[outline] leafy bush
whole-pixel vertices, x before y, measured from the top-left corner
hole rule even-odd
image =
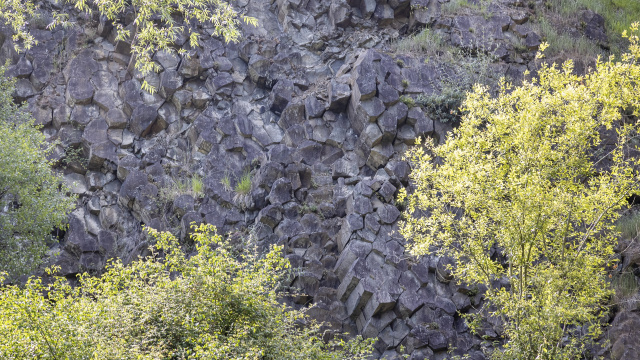
[[[640,115],[640,94],[636,85],[640,82],[640,24],[635,23],[627,37],[631,40],[630,52],[617,61],[599,62],[595,71],[583,76],[573,75],[573,62],[568,61],[561,68],[543,65],[536,80],[526,81],[520,86],[503,85],[497,96],[492,96],[486,87],[478,85],[465,101],[462,123],[441,146],[428,142],[409,151],[409,157],[414,167],[411,174],[413,192],[409,196],[403,188],[399,198],[409,198],[400,232],[411,242],[410,250],[417,256],[435,251],[440,255],[452,257],[456,265],[449,267],[455,280],[468,284],[482,284],[485,288],[486,308],[467,318],[472,328],[478,330],[480,314],[489,314],[502,320],[506,345],[492,354],[495,359],[579,359],[587,345],[602,333],[600,318],[610,309],[605,305],[612,293],[605,268],[611,264],[618,235],[614,225],[621,209],[628,206],[626,198],[637,186],[639,159],[628,156],[639,130],[637,123],[620,121],[625,114]],[[601,135],[615,126],[615,142]],[[603,157],[596,156],[596,149],[606,147]]]
[[[12,96],[15,80],[4,77],[5,68],[0,66],[0,270],[8,273],[11,278],[30,272],[37,266],[48,248],[46,241],[55,227],[63,228],[67,220],[67,213],[74,207],[74,198],[66,194],[68,190],[60,176],[55,174],[47,157],[52,148],[46,141],[44,135],[33,125],[33,121],[29,114],[13,102]]]
[[[292,359],[363,359],[369,352],[371,341],[337,342],[326,344],[319,338],[318,325],[306,319],[303,312],[286,309],[278,300],[278,288],[290,265],[281,255],[282,249],[274,246],[262,256],[251,246],[237,250],[215,233],[213,226],[202,225],[196,228],[192,237],[197,247],[197,254],[189,257],[179,248],[178,240],[169,233],[149,232],[157,241],[149,258],[137,260],[126,266],[119,260],[110,263],[102,277],[79,276],[79,285],[72,288],[65,278],[56,278],[49,284],[38,278],[31,278],[24,287],[8,286],[0,290],[0,359],[247,359],[283,360]]]

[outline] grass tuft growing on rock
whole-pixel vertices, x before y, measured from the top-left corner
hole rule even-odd
[[[617,221],[616,226],[616,230],[619,232],[622,239],[633,239],[637,237],[640,229],[640,212],[635,212],[623,217],[622,217]]]
[[[252,185],[250,173],[249,172],[245,172],[238,182],[235,187],[235,191],[236,193],[241,195],[245,195],[249,194]]]

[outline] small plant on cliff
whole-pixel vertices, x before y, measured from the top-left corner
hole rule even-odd
[[[411,177],[415,191],[408,195],[402,189],[400,198],[409,197],[401,232],[411,243],[410,251],[415,255],[427,254],[436,249],[439,254],[453,257],[456,265],[449,267],[455,279],[467,284],[486,285],[484,313],[502,319],[506,344],[492,354],[494,359],[579,359],[588,343],[602,333],[600,317],[608,311],[607,300],[612,294],[605,268],[612,263],[613,249],[619,237],[614,228],[621,209],[629,205],[625,198],[638,187],[640,160],[629,156],[632,141],[640,129],[635,120],[640,113],[640,51],[639,24],[635,23],[627,37],[631,40],[630,52],[616,63],[613,58],[597,64],[596,70],[584,76],[574,76],[572,62],[566,62],[561,68],[543,65],[536,79],[515,87],[504,83],[497,97],[491,96],[486,87],[477,86],[464,102],[465,114],[460,125],[443,145],[437,146],[429,141],[410,151],[408,156],[414,166]],[[612,144],[603,158],[593,156],[595,148]],[[477,329],[479,318],[468,316],[471,327]],[[613,145],[610,137],[601,137],[606,133],[614,135]]]
[[[192,238],[197,248],[196,254],[192,256],[182,251],[176,238],[168,232],[148,231],[156,241],[149,257],[124,265],[119,259],[110,263],[102,277],[79,276],[77,286],[71,287],[66,278],[54,278],[52,283],[32,277],[24,287],[8,286],[0,288],[0,359],[167,359],[273,359],[284,360],[307,359],[315,360],[364,359],[371,353],[371,342],[358,339],[349,342],[335,341],[324,344],[318,325],[307,318],[302,311],[285,308],[280,301],[282,282],[291,264],[282,257],[282,247],[272,246],[263,254],[251,242],[239,249],[215,234],[215,228],[209,225],[195,227]]]
[[[203,195],[203,182],[202,178],[198,175],[193,175],[191,178],[191,190],[195,197],[202,197]]]
[[[172,180],[159,190],[159,198],[165,202],[170,203],[174,201],[178,197],[185,194],[191,195],[195,198],[199,198],[203,196],[203,182],[201,177],[197,175],[194,175],[190,178],[177,177],[170,179]]]
[[[617,220],[616,229],[620,234],[623,239],[636,239],[640,230],[640,212],[635,212],[623,217]]]
[[[235,194],[233,200],[236,205],[242,209],[244,209],[248,207],[251,199],[250,194],[252,186],[251,173],[248,171],[243,174],[243,175],[238,181],[234,188]]]
[[[241,178],[239,180],[236,185],[234,189],[237,194],[242,195],[247,195],[250,193],[252,185],[250,172],[245,172]]]
[[[225,174],[223,178],[220,181],[220,183],[223,187],[225,191],[232,191],[233,189],[232,187],[230,178],[228,174]]]

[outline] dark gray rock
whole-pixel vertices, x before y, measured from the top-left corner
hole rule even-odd
[[[349,26],[350,22],[351,12],[351,7],[348,5],[346,0],[332,0],[329,10],[329,18],[330,22],[333,27],[345,27]]]
[[[73,254],[79,255],[84,252],[91,252],[98,251],[98,246],[96,238],[87,233],[85,219],[85,213],[84,209],[77,209],[69,215],[69,227],[65,235],[65,240],[64,245],[66,250]]]
[[[391,111],[387,110],[377,121],[379,127],[382,132],[382,140],[389,142],[394,140],[397,132],[398,124],[398,120],[395,114]]]
[[[122,110],[114,108],[108,111],[106,115],[106,119],[105,119],[107,123],[109,128],[118,129],[125,129],[128,123],[128,119]]]
[[[325,111],[325,104],[321,102],[314,96],[310,96],[305,99],[304,105],[305,103],[305,111],[307,118],[317,118],[322,117]]]
[[[394,10],[388,4],[384,3],[378,2],[377,6],[374,12],[374,18],[376,18],[378,22],[379,26],[386,26],[391,25],[394,18]]]
[[[159,94],[166,99],[170,99],[176,91],[182,87],[183,83],[183,79],[181,75],[175,70],[165,70],[160,77],[160,83]]]
[[[386,83],[381,83],[383,84],[378,85],[378,97],[386,106],[390,106],[396,104],[399,100],[399,95],[398,91],[391,86]]]
[[[280,222],[278,226],[274,230],[274,234],[275,234],[282,238],[283,237],[289,239],[299,235],[303,233],[305,229],[303,227],[300,222],[293,220],[289,219],[285,219]]]
[[[379,208],[378,207],[377,213],[380,218],[381,222],[384,224],[391,224],[395,222],[398,218],[400,214],[400,212],[395,206],[388,204],[384,204],[384,205]]]
[[[78,54],[78,55],[69,62],[63,71],[63,74],[66,82],[68,82],[73,78],[83,80],[87,83],[94,73],[100,69],[100,67],[93,57],[92,51],[88,49]]]
[[[361,133],[366,128],[368,124],[377,120],[381,114],[385,111],[386,107],[379,98],[375,97],[373,98],[354,105],[353,101],[350,102],[348,112],[351,125],[357,132]]]
[[[203,69],[200,64],[199,58],[194,54],[188,54],[183,56],[182,60],[179,65],[178,72],[182,77],[187,78],[193,78],[197,77],[202,73]]]
[[[256,218],[257,222],[261,223],[273,229],[278,225],[283,218],[283,209],[281,205],[277,204],[275,205],[269,205],[261,210]]]
[[[128,174],[121,187],[118,199],[119,203],[123,206],[128,207],[132,205],[132,201],[138,196],[140,189],[148,184],[147,174],[137,170],[132,170]]]
[[[4,75],[10,77],[8,76],[19,78],[29,78],[29,77],[33,71],[33,66],[31,62],[26,57],[22,56],[15,65],[8,67]]]
[[[142,137],[146,136],[150,133],[155,122],[158,116],[158,112],[156,108],[152,106],[148,105],[140,105],[133,110],[131,117],[129,126],[132,132],[137,135]]]
[[[531,33],[528,33],[525,40],[525,44],[529,50],[533,51],[538,49],[541,43],[541,38],[538,34],[534,32],[529,32]]]
[[[391,200],[393,200],[395,192],[396,192],[397,188],[388,182],[384,182],[380,189],[378,191],[379,194],[383,197],[386,202],[391,202]]]
[[[19,79],[15,84],[15,89],[13,95],[18,102],[26,101],[28,99],[36,95],[37,91],[28,79]]]
[[[363,215],[373,212],[373,207],[369,198],[361,196],[356,196],[351,198],[347,202],[347,213],[355,213]]]
[[[334,80],[330,83],[329,90],[329,110],[339,112],[344,111],[349,101],[351,94],[351,90],[348,84],[340,83]]]
[[[359,170],[357,162],[349,158],[342,158],[334,163],[332,166],[333,171],[332,172],[333,179],[341,177],[349,177],[358,176]]]
[[[293,90],[293,81],[285,79],[277,82],[273,88],[270,96],[271,104],[270,110],[277,114],[281,114],[286,107],[291,102],[294,91]]]
[[[287,202],[292,199],[292,194],[291,181],[287,178],[280,178],[274,182],[268,197],[269,201],[273,204],[282,204]]]
[[[123,110],[126,114],[130,116],[135,108],[143,104],[141,93],[141,86],[139,82],[134,79],[125,81],[120,87],[119,92],[120,97],[124,100],[124,106]]]
[[[370,148],[374,147],[378,145],[382,142],[383,138],[383,134],[379,127],[374,123],[370,123],[365,129],[361,136],[362,141]]]
[[[369,19],[373,14],[376,8],[377,4],[375,0],[362,0],[360,3],[360,10],[363,18],[365,19]]]
[[[103,256],[99,253],[95,252],[85,252],[81,254],[79,262],[81,268],[85,271],[95,272],[103,269],[105,264],[105,260]]]
[[[180,62],[180,57],[173,51],[166,51],[162,50],[164,51],[159,51],[154,54],[153,59],[158,62],[162,66],[164,70],[173,70],[173,71],[177,70],[178,66]]]
[[[295,125],[299,125],[304,123],[305,119],[305,106],[303,103],[295,102],[289,104],[282,112],[280,119],[278,120],[278,124],[281,128],[286,130]]]
[[[601,44],[606,44],[608,40],[606,33],[605,26],[605,21],[604,17],[590,10],[586,10],[581,15],[582,21],[585,25],[584,28],[584,33],[587,38],[594,40]]]
[[[181,218],[187,213],[194,210],[194,206],[195,202],[193,196],[188,194],[184,194],[177,197],[173,202],[173,210],[174,214]]]
[[[223,94],[230,95],[232,90],[228,88],[234,83],[233,77],[228,73],[219,73],[217,76],[209,77],[206,82],[206,86],[208,90],[211,94]]]
[[[105,255],[110,256],[115,255],[116,245],[116,237],[111,231],[101,230],[98,234],[98,247],[100,252]]]
[[[268,75],[269,71],[270,64],[270,60],[256,54],[251,56],[248,65],[248,72],[251,80],[259,86],[264,88],[268,88],[271,86]]]
[[[372,148],[366,164],[371,168],[375,170],[385,166],[389,160],[393,156],[394,150],[392,144],[389,142],[382,142],[382,143]]]

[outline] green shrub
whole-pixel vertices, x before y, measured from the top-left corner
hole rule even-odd
[[[421,94],[416,99],[416,103],[421,105],[432,118],[442,122],[458,121],[462,114],[460,108],[466,96],[466,91],[471,90],[467,88],[460,88],[452,86],[445,86],[441,91],[428,95]]]
[[[405,95],[404,95],[400,97],[400,101],[402,102],[410,108],[416,106],[416,102],[412,97]]]
[[[0,67],[0,252],[0,272],[4,271],[8,273],[11,280],[20,275],[29,273],[37,267],[48,249],[46,241],[52,238],[48,235],[57,227],[62,229],[67,221],[67,215],[75,205],[75,197],[67,195],[68,189],[64,184],[62,178],[52,170],[52,163],[46,158],[53,148],[39,129],[33,125],[33,120],[29,114],[13,102],[12,94],[14,90],[15,80],[4,76],[5,67]]]
[[[261,359],[284,360],[307,359],[363,359],[370,353],[371,341],[331,342],[327,345],[322,341],[318,325],[306,318],[303,312],[287,308],[280,303],[281,285],[291,264],[282,257],[282,247],[272,246],[265,254],[259,254],[257,247],[249,242],[243,247],[234,247],[215,233],[215,227],[202,225],[194,229],[193,239],[197,248],[197,254],[189,257],[179,246],[178,241],[172,234],[148,230],[157,243],[151,249],[151,256],[124,265],[119,259],[110,263],[102,277],[78,276],[78,286],[71,287],[65,278],[54,278],[52,284],[32,277],[24,287],[8,286],[0,288],[0,359],[168,359],[233,359],[244,360]]]
[[[444,142],[438,145],[429,139],[408,151],[406,156],[412,163],[410,195],[402,188],[398,198],[408,200],[400,232],[408,241],[408,248],[413,255],[435,254],[452,258],[451,275],[459,283],[484,285],[484,309],[464,315],[471,329],[482,330],[483,316],[499,319],[505,343],[492,354],[492,359],[579,359],[602,334],[601,318],[610,311],[607,302],[613,292],[609,285],[608,268],[613,265],[618,237],[613,225],[622,210],[629,206],[626,199],[637,186],[640,160],[627,154],[639,150],[634,140],[638,132],[638,123],[620,121],[627,115],[640,113],[637,85],[640,81],[640,23],[634,23],[629,34],[630,52],[616,61],[612,58],[600,63],[589,75],[580,76],[573,74],[573,62],[567,61],[560,67],[542,65],[536,78],[516,86],[505,83],[494,97],[485,86],[477,86],[465,99],[463,120]],[[613,139],[600,135],[613,128],[617,136]],[[597,148],[607,148],[606,156],[594,157]]]

